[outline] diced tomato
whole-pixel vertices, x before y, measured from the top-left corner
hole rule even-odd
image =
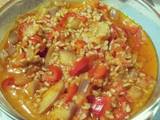
[[[70,74],[72,76],[76,76],[87,71],[88,71],[89,67],[89,59],[86,57],[81,58],[78,62],[77,60],[72,68],[71,67]]]
[[[70,102],[71,101],[73,97],[76,93],[78,89],[78,86],[75,84],[71,84],[68,89],[67,92],[65,99],[65,102]]]
[[[108,96],[101,97],[97,97],[97,98],[93,96],[92,97],[91,96],[89,101],[91,104],[91,110],[90,108],[91,113],[97,117],[99,117],[103,116],[106,111],[110,111],[112,109],[111,102],[111,98],[107,97]]]
[[[53,32],[49,32],[45,34],[45,35],[48,40],[52,40],[52,39],[54,36]]]
[[[2,83],[2,87],[4,90],[13,85],[15,85],[15,78],[11,76],[11,77],[6,78]]]
[[[76,46],[78,50],[83,48],[86,44],[85,41],[81,40],[77,40],[75,43],[75,47]]]
[[[30,38],[30,39],[34,45],[38,43],[41,43],[42,41],[42,37],[36,34],[31,37]]]
[[[62,71],[59,67],[52,65],[51,64],[48,68],[53,74],[53,76],[49,75],[50,76],[45,75],[43,79],[44,79],[49,83],[54,84],[54,83],[59,81],[62,77]]]
[[[98,65],[94,67],[89,71],[90,76],[95,78],[98,79],[104,78],[108,76],[109,75],[109,71],[106,66],[102,65]]]

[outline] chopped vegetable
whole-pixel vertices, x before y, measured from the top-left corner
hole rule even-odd
[[[128,93],[128,96],[133,100],[139,99],[143,96],[143,92],[140,87],[138,87],[134,86],[130,88],[127,93]]]
[[[67,91],[67,93],[65,97],[65,102],[70,102],[76,93],[78,89],[78,86],[77,85],[73,83],[73,84],[70,85]]]
[[[43,58],[47,55],[48,49],[46,46],[45,48],[41,49],[40,50],[37,54],[42,58]]]
[[[68,65],[72,65],[76,58],[76,55],[74,53],[67,51],[60,51],[60,60],[62,64]]]
[[[78,94],[83,94],[87,93],[87,91],[89,87],[90,81],[88,80],[83,80],[80,84],[78,90]]]
[[[5,90],[10,87],[10,86],[15,85],[15,78],[11,76],[11,77],[6,78],[2,83],[2,88]]]
[[[70,74],[72,76],[76,76],[87,71],[88,71],[89,65],[89,59],[86,57],[81,58],[80,60],[76,61],[72,68],[71,67]]]
[[[93,77],[97,79],[99,79],[107,77],[109,73],[109,71],[106,66],[102,65],[98,65],[94,67],[89,71],[91,77]]]
[[[94,43],[98,44],[102,43],[105,39],[106,38],[108,38],[110,33],[110,28],[107,22],[96,22],[92,24],[91,23],[89,30],[90,31],[83,34],[83,38],[85,41]]]
[[[68,18],[73,17],[77,19],[78,19],[84,23],[87,21],[87,18],[83,16],[81,16],[73,12],[70,12],[66,13],[59,23],[55,28],[56,31],[60,31],[65,27],[68,20]]]
[[[45,64],[48,65],[50,60],[52,59],[52,54],[54,51],[55,47],[54,43],[48,50],[45,60]]]
[[[71,115],[71,111],[68,109],[61,107],[59,108],[54,108],[53,112],[52,110],[51,113],[51,119],[58,120],[69,120],[69,119]]]
[[[142,40],[142,33],[141,29],[137,26],[127,26],[125,27],[125,31],[127,35],[127,36],[130,40],[130,44],[133,49],[139,49],[143,41]]]
[[[8,40],[10,44],[15,45],[18,41],[18,37],[16,32],[14,31],[12,31],[9,36]]]
[[[51,64],[48,68],[52,73],[54,75],[50,76],[46,76],[45,75],[44,80],[47,80],[48,83],[53,84],[57,82],[61,79],[63,74],[61,69],[59,67],[52,65]]]
[[[39,109],[39,113],[42,113],[46,111],[52,104],[52,103],[56,102],[55,101],[61,93],[63,90],[64,86],[64,82],[62,81],[57,82],[54,86],[52,86],[46,91],[42,97],[42,101],[40,103]]]
[[[86,44],[86,42],[82,40],[76,40],[75,45],[77,49],[78,50],[82,49]]]

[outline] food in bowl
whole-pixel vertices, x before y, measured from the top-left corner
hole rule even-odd
[[[155,49],[150,39],[143,28],[123,13],[116,9],[97,0],[87,0],[82,3],[72,2],[65,2],[56,0],[58,1],[49,1],[30,12],[18,17],[15,24],[6,35],[0,46],[0,55],[1,71],[0,76],[1,90],[5,97],[15,110],[17,110],[25,118],[31,120],[37,119],[48,120],[93,120],[97,119],[104,120],[122,120],[129,119],[136,113],[141,110],[149,99],[155,87],[157,74],[157,61]]]

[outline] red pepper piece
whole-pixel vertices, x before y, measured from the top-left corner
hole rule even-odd
[[[4,90],[13,85],[15,85],[15,81],[14,77],[11,76],[11,77],[6,78],[2,83],[2,87]]]
[[[106,66],[102,65],[98,65],[94,67],[89,71],[90,76],[95,78],[98,79],[104,78],[108,76],[109,75],[109,71]]]
[[[58,82],[62,77],[62,71],[59,67],[52,65],[51,64],[48,68],[53,74],[53,76],[49,75],[45,75],[43,79],[47,81],[48,83],[53,84],[56,82]]]
[[[71,101],[73,97],[76,93],[78,89],[78,86],[75,84],[71,84],[68,89],[67,92],[65,99],[65,102],[70,102]]]
[[[80,61],[75,62],[74,66],[71,68],[70,73],[71,76],[76,76],[87,71],[88,71],[89,67],[89,59],[86,57],[84,57],[79,60]]]

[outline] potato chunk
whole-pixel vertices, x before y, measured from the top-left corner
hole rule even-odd
[[[101,43],[104,39],[105,36],[107,38],[109,36],[110,32],[109,26],[107,22],[98,22],[91,24],[91,25],[89,29],[89,32],[83,34],[84,41],[85,40],[89,42],[97,43],[97,44]]]
[[[61,51],[60,54],[60,59],[61,63],[66,65],[70,65],[75,61],[76,57],[74,54],[68,51]]]
[[[54,108],[54,109],[51,113],[51,119],[54,120],[68,120],[70,117],[70,112],[69,108],[68,110],[65,108],[62,107],[58,108]]]
[[[45,92],[42,97],[42,101],[40,102],[39,113],[42,113],[46,111],[58,97],[61,93],[62,92],[64,87],[62,86],[64,86],[64,82],[62,80],[60,81],[53,86],[48,89],[49,90]]]

